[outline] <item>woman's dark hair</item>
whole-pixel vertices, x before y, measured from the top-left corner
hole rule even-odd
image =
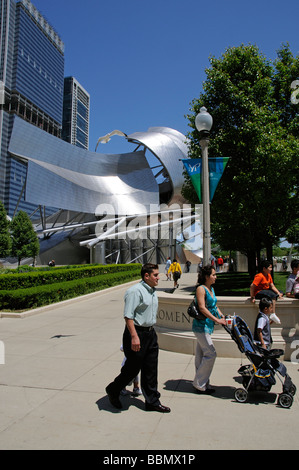
[[[205,283],[206,277],[207,277],[211,275],[213,270],[215,270],[215,268],[211,265],[207,265],[203,267],[202,266],[201,270],[198,275],[198,285],[201,285]]]

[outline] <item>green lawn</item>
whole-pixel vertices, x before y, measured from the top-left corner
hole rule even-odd
[[[216,295],[221,296],[244,296],[249,297],[250,293],[250,285],[252,281],[248,273],[217,273],[217,278],[216,283],[214,287]],[[286,280],[289,274],[290,273],[274,273],[274,283],[277,288],[281,291],[285,293],[286,285]]]

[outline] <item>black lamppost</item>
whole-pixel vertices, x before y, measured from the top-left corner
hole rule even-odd
[[[210,200],[209,177],[208,150],[210,129],[211,130],[213,122],[212,116],[208,113],[206,108],[202,107],[199,114],[195,117],[195,124],[200,136],[200,144],[202,152],[202,192],[203,214],[203,266],[205,266],[211,262],[211,245],[210,222]]]

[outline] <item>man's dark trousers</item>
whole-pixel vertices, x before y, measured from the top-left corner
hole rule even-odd
[[[140,351],[136,352],[131,349],[131,336],[129,331],[126,327],[123,336],[123,350],[126,357],[126,360],[121,370],[120,375],[116,377],[112,383],[108,385],[107,389],[113,396],[119,396],[121,390],[124,388],[141,372],[141,387],[146,402],[152,405],[156,405],[160,404],[160,394],[157,389],[158,382],[157,377],[159,346],[158,348],[157,336],[153,327],[148,331],[141,328],[135,327],[140,340]]]

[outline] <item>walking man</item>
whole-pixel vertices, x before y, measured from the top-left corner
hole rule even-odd
[[[155,287],[158,285],[159,277],[159,272],[158,265],[149,263],[144,265],[141,270],[141,281],[127,290],[124,297],[125,303],[124,311],[125,327],[123,335],[123,348],[126,359],[125,363],[121,370],[120,374],[105,388],[111,404],[116,408],[121,409],[122,405],[119,398],[120,391],[136,377],[141,370],[141,386],[143,394],[145,398],[145,410],[165,413],[170,412],[170,408],[162,405],[159,400],[160,394],[157,389],[158,383],[158,355],[159,349],[157,341],[157,336],[153,326],[156,322],[156,318],[158,306],[158,300]]]

